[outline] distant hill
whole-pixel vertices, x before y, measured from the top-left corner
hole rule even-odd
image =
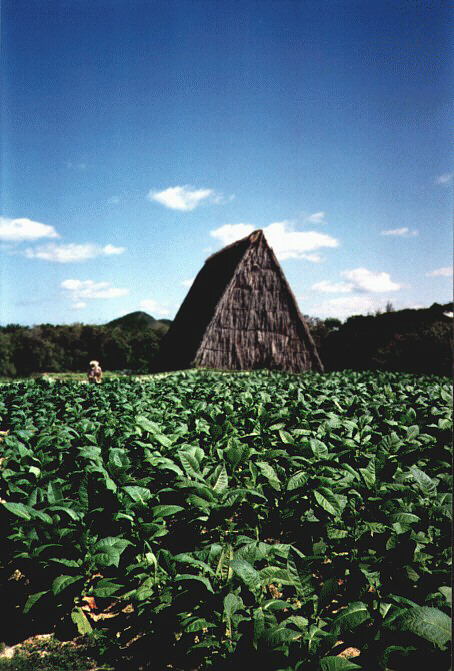
[[[171,320],[157,320],[152,316],[142,311],[136,311],[109,322],[105,325],[114,328],[115,327],[130,331],[137,331],[150,328],[154,329],[167,328],[171,322]]]

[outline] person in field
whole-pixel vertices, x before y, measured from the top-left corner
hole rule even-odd
[[[94,360],[90,362],[90,367],[88,371],[87,376],[89,383],[101,383],[102,379],[102,370],[100,366],[98,361]]]

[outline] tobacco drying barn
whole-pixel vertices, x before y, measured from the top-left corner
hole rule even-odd
[[[162,343],[163,370],[185,369],[193,366],[232,370],[250,370],[264,368],[293,372],[311,370],[322,371],[323,367],[311,336],[275,254],[268,244],[262,230],[258,230],[209,257],[195,279],[172,324]]]

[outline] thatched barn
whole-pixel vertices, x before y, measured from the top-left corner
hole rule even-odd
[[[162,343],[163,370],[174,370],[197,366],[217,369],[246,370],[265,368],[293,372],[300,372],[308,370],[323,370],[315,345],[278,261],[268,244],[262,230],[257,230],[246,237],[226,247],[209,257],[195,279],[172,324]]]

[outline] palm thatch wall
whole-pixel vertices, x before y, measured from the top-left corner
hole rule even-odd
[[[315,345],[282,270],[262,231],[258,230],[211,256],[198,274],[162,344],[163,368],[168,369],[186,368],[192,365],[220,369],[243,370],[266,368],[294,372],[309,370],[323,370]]]

